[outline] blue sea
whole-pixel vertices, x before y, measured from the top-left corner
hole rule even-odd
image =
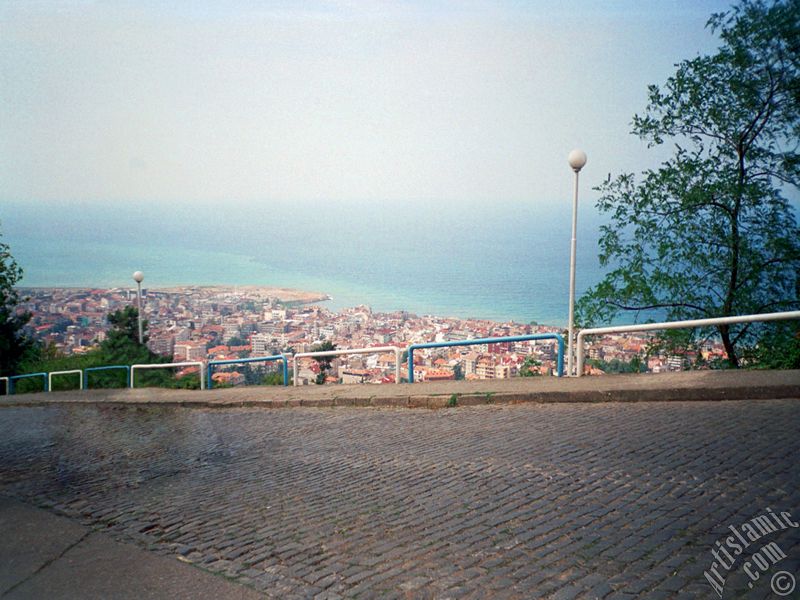
[[[0,232],[25,273],[21,286],[84,286],[99,287],[132,286],[131,272],[143,270],[146,288],[182,285],[262,285],[288,287],[325,293],[334,297],[326,305],[333,309],[365,303],[379,311],[406,310],[415,313],[561,325],[567,324],[571,204],[567,200],[542,207],[517,203],[350,203],[249,203],[221,202],[212,207],[183,203],[106,205],[74,202],[0,204]],[[579,218],[577,272],[578,295],[602,278],[596,253],[600,219],[588,202]]]

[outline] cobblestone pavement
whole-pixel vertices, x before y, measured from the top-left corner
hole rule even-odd
[[[800,519],[800,400],[765,401],[513,405],[456,408],[436,411],[356,408],[263,410],[57,406],[0,409],[0,493],[79,519],[154,552],[174,556],[253,587],[274,598],[717,598],[703,573],[712,567],[714,543],[731,535],[728,525],[738,526],[771,509]],[[800,577],[800,529],[786,528],[759,539],[727,570],[723,597],[771,598],[770,578],[781,569]],[[772,540],[787,556],[753,582],[741,568],[750,555]]]

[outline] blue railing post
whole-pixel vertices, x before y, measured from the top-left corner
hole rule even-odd
[[[38,372],[36,373],[10,376],[7,383],[9,387],[8,386],[9,395],[12,395],[15,391],[15,384],[16,380],[25,378],[36,377],[43,377],[43,391],[48,392],[49,390],[47,372]]]
[[[554,333],[552,334],[533,334],[529,335],[486,338],[445,342],[438,342],[415,344],[410,345],[407,349],[408,353],[409,369],[409,382],[414,383],[413,364],[413,353],[415,349],[446,347],[478,345],[487,344],[550,339],[556,339],[558,348],[557,355],[557,376],[562,378],[563,374],[564,340],[560,334]]]
[[[555,338],[556,337],[558,349],[557,354],[557,377],[563,377],[564,362],[565,344],[564,340],[562,335],[558,334],[554,334]]]

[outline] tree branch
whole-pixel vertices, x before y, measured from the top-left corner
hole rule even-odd
[[[751,273],[739,281],[736,288],[737,290],[742,288],[747,283],[753,279],[754,277],[758,275],[767,267],[774,264],[788,263],[800,261],[800,257],[775,257],[763,262],[753,269]]]
[[[644,306],[630,306],[620,303],[608,300],[605,303],[622,310],[637,311],[648,310],[662,308],[691,308],[702,312],[705,314],[709,314],[708,310],[699,306],[687,303],[667,303],[655,304]]]

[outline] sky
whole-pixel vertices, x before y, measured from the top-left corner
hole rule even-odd
[[[0,4],[0,203],[94,203],[153,206],[168,202],[175,205],[312,201],[328,205],[379,202],[391,207],[466,202],[550,204],[571,194],[572,174],[565,160],[571,148],[581,147],[589,157],[582,175],[593,186],[613,173],[643,170],[662,158],[629,133],[632,116],[646,107],[646,85],[665,81],[678,61],[714,50],[718,42],[704,26],[709,14],[728,8],[729,2],[706,0],[546,0],[491,2],[396,1],[222,2],[3,0]]]

